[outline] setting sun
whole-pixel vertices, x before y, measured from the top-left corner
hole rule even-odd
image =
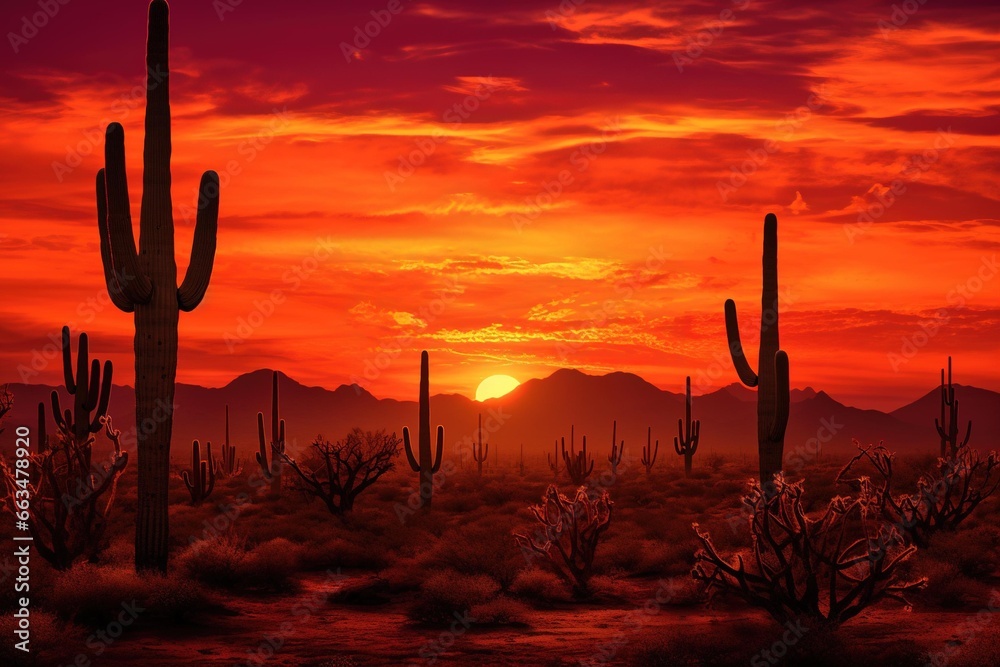
[[[508,375],[492,375],[483,380],[479,385],[476,392],[476,401],[482,401],[503,396],[519,386],[519,381]]]

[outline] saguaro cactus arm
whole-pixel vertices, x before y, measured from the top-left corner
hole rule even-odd
[[[758,383],[758,376],[752,369],[747,359],[741,342],[736,305],[732,299],[728,299],[725,303],[725,318],[728,342],[733,363],[739,377],[744,384],[749,387],[755,387]]]
[[[788,423],[790,404],[789,368],[788,354],[780,349],[774,356],[775,372],[775,409],[774,420],[770,427],[770,436],[772,440],[783,440]]]
[[[111,301],[118,308],[127,313],[133,312],[135,305],[124,293],[122,285],[122,278],[115,271],[108,230],[108,217],[107,194],[105,179],[105,169],[100,169],[96,178],[96,195],[98,226],[100,239],[100,249],[105,280]]]
[[[116,278],[117,285],[108,285],[109,292],[118,287],[131,304],[147,304],[152,296],[153,288],[151,280],[140,268],[133,231],[127,182],[123,127],[118,123],[110,123],[106,130],[105,153],[105,193],[107,205],[107,221],[102,233],[106,232],[109,239],[111,265],[110,269]],[[110,268],[105,266],[105,276]]]
[[[404,442],[404,448],[409,464],[414,472],[420,472],[420,465],[412,450],[410,436],[408,427],[404,426],[402,430]]]
[[[202,177],[199,190],[198,210],[190,260],[183,282],[177,291],[179,308],[183,311],[190,312],[201,302],[208,288],[213,268],[217,239],[220,184],[218,174],[213,171],[207,171]]]
[[[262,470],[264,475],[267,480],[271,480],[272,476],[268,459],[267,450],[268,452],[267,441],[264,426],[264,414],[259,411],[257,417],[258,429],[259,451],[255,453],[255,457]]]

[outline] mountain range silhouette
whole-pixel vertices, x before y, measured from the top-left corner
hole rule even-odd
[[[544,378],[528,380],[505,396],[480,403],[457,393],[431,396],[433,420],[446,426],[446,456],[454,456],[456,444],[476,434],[478,414],[482,413],[492,463],[497,446],[501,465],[513,465],[523,442],[526,460],[539,465],[558,437],[568,437],[573,424],[578,444],[584,434],[596,459],[603,460],[610,446],[613,419],[617,421],[618,437],[625,440],[627,454],[637,460],[650,425],[653,439],[659,439],[668,466],[678,464],[671,447],[684,407],[684,395],[662,390],[634,374],[619,372],[598,376],[563,368]],[[845,406],[823,391],[808,388],[791,390],[792,409],[786,437],[786,456],[815,449],[820,439],[823,453],[849,450],[853,438],[865,443],[882,441],[895,452],[933,454],[939,447],[933,421],[939,409],[939,390],[936,386],[915,401],[890,412]],[[385,428],[400,434],[404,425],[417,426],[416,384],[412,401],[379,398],[357,385],[342,385],[333,390],[306,386],[279,372],[282,417],[286,419],[289,447],[294,456],[320,434],[333,441],[357,426],[367,429]],[[272,370],[260,369],[237,377],[219,389],[178,383],[175,401],[172,453],[177,461],[189,453],[192,439],[222,443],[224,436],[226,404],[231,410],[231,442],[239,447],[239,456],[251,462],[257,448],[256,413],[261,410],[269,418]],[[693,398],[694,417],[703,421],[700,457],[713,452],[753,459],[756,455],[756,407],[754,391],[736,383]],[[996,436],[1000,429],[1000,393],[964,385],[954,385],[962,406],[962,421],[973,420],[972,444],[983,449],[996,447]],[[14,437],[14,426],[24,424],[35,428],[38,401],[49,403],[51,385],[10,384],[16,400],[0,444],[8,452]],[[134,390],[128,386],[114,385],[110,411],[117,429],[134,429]],[[62,387],[60,400],[70,401]]]

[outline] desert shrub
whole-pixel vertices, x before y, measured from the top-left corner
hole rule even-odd
[[[567,585],[565,581],[549,571],[537,569],[527,569],[518,574],[510,588],[510,592],[520,598],[546,603],[561,602],[569,602],[573,600],[571,587]]]
[[[958,566],[953,563],[943,562],[925,558],[914,570],[928,579],[928,584],[917,602],[922,606],[929,606],[947,609],[965,609],[980,603],[988,596],[988,589],[981,583],[973,581],[962,575]]]
[[[58,664],[71,660],[73,655],[85,647],[81,636],[78,649],[74,649],[77,631],[67,627],[56,615],[43,610],[30,609],[30,652],[26,653],[15,648],[15,639],[16,619],[10,614],[0,615],[0,633],[5,639],[0,644],[0,664],[15,665],[22,667],[31,667]]]
[[[248,587],[275,592],[295,591],[297,587],[294,575],[297,571],[301,552],[301,548],[282,538],[278,538],[260,544],[253,548],[245,562],[243,577],[244,584]]]
[[[415,621],[435,624],[449,622],[476,606],[488,601],[499,591],[495,582],[488,577],[480,575],[466,575],[451,571],[442,571],[432,575],[422,584],[418,603],[411,609],[410,616]]]
[[[755,479],[744,501],[753,516],[751,525],[753,548],[729,558],[721,557],[708,534],[695,529],[703,549],[695,554],[694,578],[704,583],[708,591],[732,594],[765,610],[780,623],[803,620],[820,627],[835,627],[852,618],[867,607],[887,598],[905,602],[905,595],[923,587],[926,581],[903,579],[898,567],[917,551],[914,546],[905,546],[901,534],[883,525],[877,509],[881,497],[865,479],[856,498],[838,497],[831,500],[825,512],[817,518],[808,517],[802,507],[803,484],[786,482],[779,473],[766,491]]]
[[[294,574],[299,563],[301,548],[282,538],[277,538],[260,544],[253,548],[249,547],[246,539],[234,533],[229,533],[223,536],[195,543],[180,557],[180,565],[192,579],[213,587],[229,590],[252,589],[274,591],[289,591],[295,588]]]
[[[720,471],[725,465],[727,461],[726,457],[722,454],[718,452],[713,452],[705,456],[704,459],[705,464],[711,471],[716,472]]]
[[[523,603],[502,595],[496,598],[472,607],[470,613],[473,622],[478,625],[506,625],[525,626],[530,616],[530,609]]]
[[[541,566],[547,568],[572,586],[577,597],[585,597],[590,594],[588,583],[594,572],[593,564],[598,544],[603,534],[610,526],[613,505],[607,491],[595,498],[590,497],[586,488],[581,486],[572,500],[561,494],[555,485],[550,485],[542,499],[542,504],[529,508],[539,525],[528,534],[515,534],[515,539],[527,557],[531,557]]]
[[[227,534],[195,543],[181,555],[179,564],[192,579],[213,587],[228,589],[236,588],[242,581],[244,566],[247,559],[247,539],[232,532]]]
[[[180,620],[211,608],[213,602],[198,587],[181,574],[160,575],[150,574],[138,575],[131,568],[102,567],[85,564],[78,564],[57,577],[43,599],[46,607],[58,613],[61,618],[85,625],[103,625],[117,617],[126,605],[134,603],[143,608],[140,619],[153,618]]]
[[[515,519],[511,517],[492,517],[446,532],[437,543],[430,556],[428,566],[433,567],[449,566],[465,574],[483,574],[493,579],[502,590],[506,591],[526,564],[525,558],[510,535]]]

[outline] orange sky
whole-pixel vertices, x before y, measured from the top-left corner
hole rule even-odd
[[[407,2],[364,48],[345,46],[386,2],[241,3],[220,17],[214,4],[176,1],[172,5],[173,190],[179,268],[187,265],[197,181],[203,169],[216,169],[223,178],[218,254],[209,294],[196,312],[182,315],[178,381],[217,386],[258,367],[279,368],[303,383],[332,387],[358,379],[375,395],[414,398],[419,349],[431,350],[433,390],[472,394],[482,377],[500,372],[525,380],[568,365],[593,373],[626,369],[674,392],[692,375],[697,393],[737,381],[725,345],[722,303],[735,298],[747,336],[753,341],[760,300],[760,231],[766,211],[779,215],[782,346],[790,353],[793,386],[815,386],[850,404],[894,408],[932,387],[948,354],[955,356],[956,381],[999,390],[997,326],[1000,319],[998,162],[1000,141],[1000,9],[990,3],[926,3],[904,21],[887,3],[855,2],[795,8],[784,2],[679,2],[655,11],[637,2],[500,0],[485,13],[477,2]],[[5,46],[0,86],[2,238],[0,242],[0,350],[7,380],[14,380],[66,321],[91,333],[96,351],[115,360],[117,380],[131,382],[132,317],[104,304],[92,185],[104,148],[100,131],[109,120],[124,124],[135,220],[141,185],[143,2],[117,2],[66,4],[32,38]],[[13,2],[0,9],[0,28],[17,33],[37,3]],[[55,383],[60,369],[49,363],[28,381]],[[916,354],[903,355],[904,338],[917,340]],[[870,223],[857,224],[862,210],[876,214]]]

